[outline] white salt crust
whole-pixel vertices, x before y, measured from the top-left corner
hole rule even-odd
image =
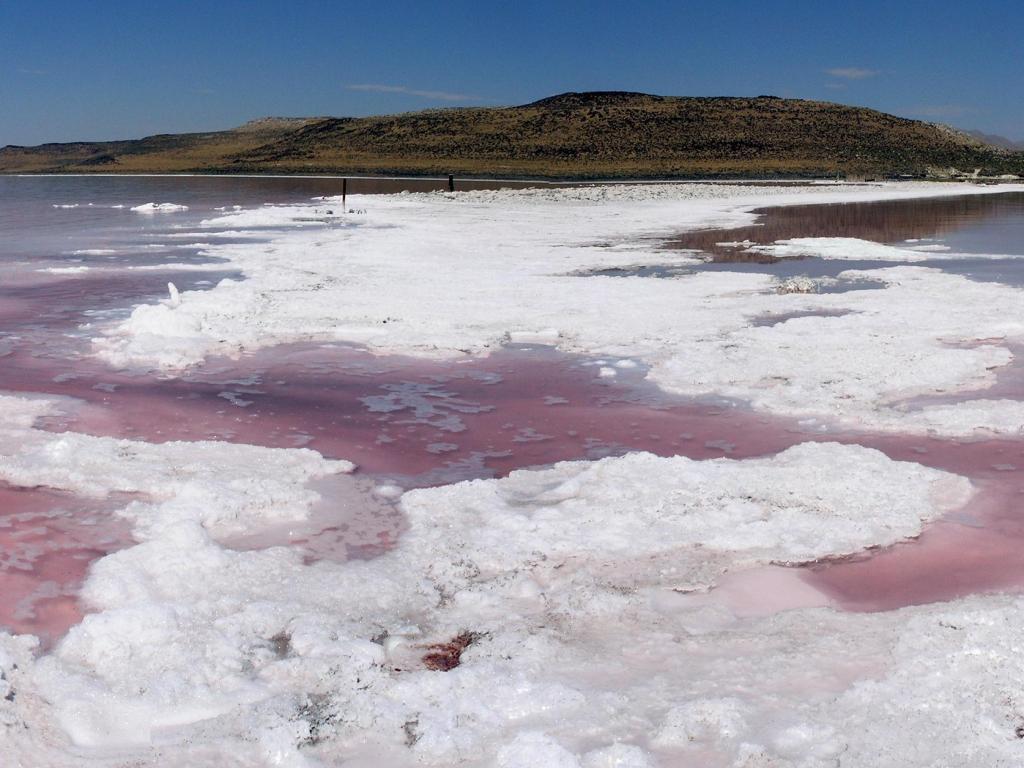
[[[335,199],[304,206],[276,206],[235,212],[204,222],[209,241],[221,233],[261,235],[270,241],[212,245],[207,252],[246,274],[245,281],[224,280],[211,290],[182,293],[181,305],[144,305],[96,340],[96,352],[115,365],[150,365],[171,371],[192,365],[212,354],[237,355],[246,350],[299,340],[338,340],[365,345],[372,350],[438,357],[484,354],[509,341],[551,344],[567,351],[635,358],[649,366],[649,377],[667,390],[689,395],[722,394],[780,414],[818,419],[822,424],[964,435],[1005,430],[1005,413],[1018,406],[975,401],[969,418],[956,409],[930,409],[909,414],[899,401],[917,395],[985,388],[1013,357],[1006,342],[1024,334],[1024,293],[1015,287],[978,282],[919,266],[843,274],[880,279],[885,289],[825,294],[779,291],[771,275],[709,271],[674,279],[583,276],[588,270],[644,264],[682,265],[696,260],[693,253],[659,250],[663,237],[686,228],[750,224],[757,206],[990,193],[1023,188],[940,184],[887,184],[872,186],[750,188],[713,185],[638,185],[573,189],[363,197],[352,203],[366,214],[346,214]],[[797,240],[768,248],[810,250],[819,257],[928,259],[932,253],[838,238]],[[847,312],[839,317],[805,317],[772,326],[750,326],[755,317],[801,311]]]
[[[341,472],[352,472],[351,462],[328,461],[309,449],[281,450],[216,442],[171,442],[159,444],[84,435],[70,432],[56,434],[24,427],[40,416],[53,411],[55,404],[43,398],[29,400],[0,394],[0,478],[13,485],[27,487],[42,486],[71,491],[84,497],[104,497],[112,493],[145,493],[153,502],[133,502],[124,513],[136,520],[136,535],[156,535],[152,526],[173,526],[182,521],[198,523],[219,535],[245,531],[256,525],[279,520],[301,519],[318,494],[300,488],[308,480]]]
[[[172,203],[154,203],[152,202],[131,207],[131,211],[143,214],[167,213],[187,211],[189,209],[188,206]]]
[[[787,257],[813,257],[831,260],[836,259],[844,260],[916,262],[928,260],[930,254],[907,248],[896,247],[855,238],[836,237],[838,238],[796,238],[779,241],[772,245],[755,245],[744,248],[745,252],[762,253],[782,258]]]
[[[94,563],[83,593],[91,612],[48,657],[33,658],[31,640],[0,635],[0,747],[17,765],[260,766],[494,766],[827,765],[839,754],[860,754],[882,766],[922,755],[971,754],[989,764],[1019,753],[1008,689],[1024,681],[1024,664],[1011,638],[1024,622],[1016,602],[998,597],[870,616],[801,609],[763,619],[737,619],[721,606],[691,603],[686,593],[711,587],[722,573],[769,562],[799,562],[914,537],[925,523],[963,504],[972,492],[967,480],[856,446],[804,443],[769,459],[704,461],[636,454],[409,492],[400,499],[410,527],[393,551],[371,561],[305,563],[293,548],[233,552],[217,542],[222,532],[242,523],[253,533],[286,515],[302,517],[315,500],[307,480],[351,469],[307,451],[203,443],[156,445],[44,432],[31,424],[56,406],[47,400],[0,397],[0,480],[17,485],[43,485],[96,496],[128,490],[143,497],[125,509],[141,542]],[[465,634],[472,639],[451,671],[430,670],[423,659],[431,647]],[[905,730],[884,708],[927,698],[932,707],[911,715],[920,730]],[[920,674],[937,676],[924,691],[906,682]],[[978,696],[971,709],[958,708],[968,694]],[[900,731],[900,739],[882,738],[885,727]]]
[[[393,552],[368,562],[306,564],[296,550],[232,551],[223,538],[306,518],[319,496],[308,485],[313,478],[344,495],[351,465],[314,454],[211,443],[157,445],[40,431],[31,425],[57,404],[0,397],[0,481],[100,496],[124,492],[140,496],[125,508],[140,544],[96,562],[83,592],[93,612],[48,656],[35,658],[32,638],[0,635],[0,754],[19,766],[532,766],[943,766],[1020,764],[1024,659],[1015,640],[1024,628],[1024,604],[1005,596],[871,615],[843,614],[818,607],[743,619],[713,599],[721,575],[768,562],[799,562],[899,541],[968,499],[968,481],[854,446],[805,443],[770,459],[702,462],[638,454],[408,493],[400,501],[410,526]],[[438,356],[485,352],[508,340],[536,342],[645,363],[653,380],[678,392],[725,394],[818,423],[957,434],[1016,432],[1024,414],[1016,402],[988,399],[918,408],[907,397],[986,386],[1012,356],[1005,341],[1021,334],[1020,292],[911,266],[884,270],[885,290],[835,294],[779,294],[771,278],[738,274],[699,275],[677,280],[581,277],[580,270],[646,263],[685,264],[693,255],[656,251],[657,238],[682,227],[749,223],[757,205],[991,191],[967,186],[920,185],[798,190],[646,186],[359,199],[360,215],[343,214],[335,201],[237,212],[182,238],[251,237],[252,242],[210,248],[249,278],[137,311],[96,345],[114,363],[185,367],[207,356],[308,338],[356,341],[375,349]],[[450,672],[426,669],[424,653],[467,632],[472,640]],[[808,310],[851,311],[840,317],[803,317],[752,328],[753,317]],[[863,258],[852,244],[817,244],[818,256]]]
[[[959,253],[953,254],[948,246],[936,244],[899,247],[855,238],[840,237],[830,238],[811,238],[784,239],[771,245],[752,245],[742,249],[747,252],[762,253],[781,258],[810,257],[833,260],[883,261],[900,262],[922,262],[932,258],[948,258],[953,257],[983,260],[997,258],[1016,258],[998,254]]]

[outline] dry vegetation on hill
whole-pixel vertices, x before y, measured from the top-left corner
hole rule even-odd
[[[133,141],[61,144],[0,148],[0,172],[170,172],[383,173],[493,175],[576,178],[600,177],[811,176],[847,174],[923,175],[931,169],[980,169],[992,175],[1024,171],[1024,154],[990,146],[966,134],[938,125],[901,118],[868,109],[821,102],[774,98],[683,98],[619,92],[565,93],[519,107],[438,109],[405,114],[352,118],[265,119],[223,132],[155,136]]]

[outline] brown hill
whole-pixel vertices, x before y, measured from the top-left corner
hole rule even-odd
[[[804,176],[854,174],[924,175],[930,169],[981,169],[987,173],[1015,173],[1024,170],[1024,154],[992,147],[968,135],[943,126],[893,116],[873,110],[824,102],[774,98],[681,98],[622,92],[566,93],[518,107],[437,109],[405,114],[353,118],[265,119],[223,132],[155,136],[133,141],[63,144],[0,148],[0,172],[212,172],[347,173],[500,175],[574,178],[615,177]]]

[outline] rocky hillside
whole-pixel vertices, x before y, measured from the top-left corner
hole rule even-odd
[[[0,148],[0,172],[81,171],[124,172],[161,172],[396,173],[576,177],[812,176],[837,174],[922,175],[934,169],[982,170],[989,175],[1024,172],[1024,154],[991,146],[971,136],[939,125],[901,118],[868,109],[823,102],[774,98],[683,98],[621,92],[566,93],[518,107],[444,109],[359,118],[266,119],[224,132],[157,136],[131,141]]]
[[[32,147],[10,146],[0,148],[0,173],[70,172],[131,173],[230,170],[231,156],[282,138],[319,118],[265,118],[252,121],[232,130],[206,133],[162,134],[135,140],[100,142],[51,143]]]

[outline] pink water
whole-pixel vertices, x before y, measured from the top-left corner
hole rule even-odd
[[[614,379],[599,377],[595,361],[558,354],[546,349],[508,349],[486,358],[452,362],[427,362],[397,357],[379,357],[345,346],[297,345],[273,349],[231,361],[214,359],[178,379],[111,370],[92,360],[56,361],[15,350],[0,373],[0,390],[30,392],[45,391],[76,398],[89,404],[49,428],[155,441],[215,439],[277,447],[311,447],[330,457],[347,458],[372,474],[407,477],[415,484],[506,473],[515,468],[573,458],[602,456],[633,448],[701,457],[757,455],[775,450],[792,440],[785,437],[786,424],[729,404],[684,401],[667,397],[645,383],[641,369],[624,370]]]
[[[797,441],[784,424],[729,405],[673,401],[643,382],[641,370],[624,370],[615,381],[599,376],[596,362],[539,349],[504,350],[488,358],[445,363],[378,357],[344,346],[296,345],[255,354],[236,361],[212,360],[180,379],[162,379],[147,373],[114,371],[90,358],[72,360],[34,355],[25,348],[14,349],[0,369],[0,391],[34,393],[42,391],[75,398],[85,405],[41,422],[42,428],[158,442],[174,440],[220,440],[276,447],[312,447],[326,456],[353,460],[366,475],[405,487],[443,483],[467,478],[503,475],[519,467],[550,464],[565,459],[592,458],[638,449],[703,458],[768,454]],[[331,550],[369,555],[392,546],[401,527],[384,509],[377,519],[379,531],[367,530],[365,515],[354,543],[342,503],[316,518],[319,529],[290,529],[292,541],[321,556],[331,556]],[[125,543],[94,522],[76,531],[74,542],[55,537],[46,562],[68,572],[65,594],[82,575],[89,560]],[[66,599],[63,612],[17,613],[19,601],[0,604],[0,623],[53,638],[80,617]],[[11,519],[12,536],[48,535],[28,510],[37,502],[30,493],[1,500]],[[47,570],[31,569],[29,579],[53,581]]]
[[[237,361],[213,360],[181,379],[159,379],[147,374],[112,371],[91,360],[57,361],[14,351],[0,373],[1,390],[32,392],[43,390],[76,398],[88,404],[69,417],[43,422],[46,428],[154,441],[215,439],[279,447],[310,447],[328,456],[354,460],[362,473],[407,487],[504,474],[521,467],[642,450],[698,458],[766,456],[808,439],[833,439],[875,447],[895,459],[913,461],[968,476],[982,488],[976,501],[958,516],[930,526],[917,542],[806,568],[804,580],[848,610],[880,610],[1024,584],[1024,530],[1017,513],[1023,488],[1024,442],[1011,440],[957,441],[899,435],[837,434],[826,437],[806,433],[786,420],[769,418],[735,405],[672,399],[644,383],[642,369],[625,369],[614,379],[599,377],[597,361],[563,355],[544,349],[509,349],[483,359],[441,363],[395,357],[383,358],[342,346],[298,345],[254,354]],[[66,585],[80,577],[88,560],[124,543],[105,526],[79,529],[67,543],[58,535],[39,568],[30,569],[29,581],[53,582],[52,570],[67,571]],[[61,611],[16,612],[18,600],[0,606],[0,622],[55,636],[77,617],[66,594],[61,594]],[[350,543],[329,512],[318,519],[319,529],[302,531],[296,541],[323,556]],[[400,526],[382,514],[378,533],[361,531],[365,555],[393,545]],[[38,518],[21,514],[9,524],[15,533],[29,528],[46,537]],[[3,499],[7,509],[37,503],[30,495]]]
[[[88,355],[89,322],[101,322],[135,303],[163,295],[169,278],[184,288],[197,288],[222,275],[201,272],[46,275],[21,269],[6,273],[0,287],[0,391],[67,395],[85,404],[67,415],[42,422],[42,428],[154,441],[211,439],[278,447],[307,447],[357,463],[368,487],[384,481],[405,488],[506,474],[518,468],[640,450],[699,459],[769,455],[806,440],[835,439],[874,447],[891,456],[967,475],[981,490],[969,508],[931,526],[914,542],[799,569],[803,583],[848,610],[882,610],[977,592],[1024,588],[1024,525],[1018,512],[1024,488],[1024,440],[956,441],[900,435],[806,433],[795,422],[761,415],[733,403],[676,399],[645,383],[643,368],[622,368],[613,379],[598,376],[602,361],[560,354],[544,348],[508,348],[487,358],[442,362],[375,356],[349,346],[306,344],[271,349],[236,360],[213,359],[180,378],[164,378],[152,372],[112,370]],[[124,499],[84,500],[42,489],[0,488],[0,626],[54,640],[82,617],[75,593],[92,561],[131,542],[127,528],[114,514]],[[402,521],[391,506],[329,496],[309,527],[279,533],[314,557],[368,557],[390,548],[401,534]],[[1000,380],[999,397],[1024,397],[1024,378],[1009,373]],[[738,604],[764,601],[756,585],[738,584]],[[237,546],[264,546],[269,539],[232,542]],[[773,598],[769,611],[787,604]]]
[[[81,609],[76,598],[77,592],[89,566],[95,559],[130,543],[128,526],[113,514],[116,509],[124,505],[125,500],[111,499],[100,501],[79,499],[44,489],[27,489],[13,488],[0,484],[0,572],[4,589],[0,590],[0,626],[14,632],[28,632],[41,635],[44,642],[51,641],[81,618]]]

